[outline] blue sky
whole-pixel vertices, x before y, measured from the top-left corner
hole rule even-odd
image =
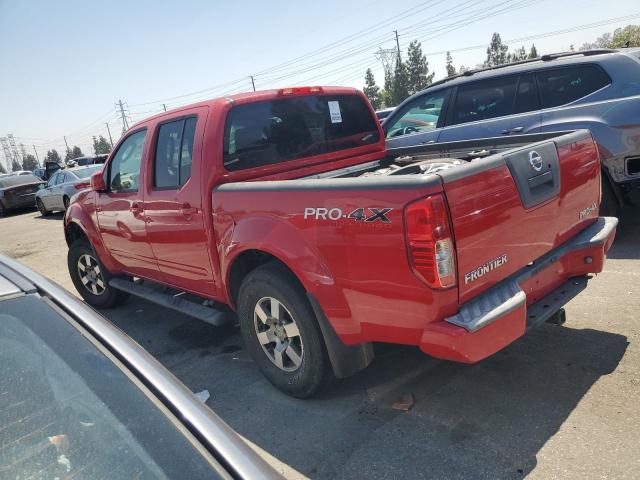
[[[564,50],[630,23],[640,23],[640,3],[629,0],[608,1],[594,0],[462,0],[398,1],[368,0],[304,2],[266,1],[219,2],[193,0],[167,1],[0,1],[0,136],[12,133],[30,148],[34,143],[41,157],[49,147],[64,150],[63,135],[89,153],[92,135],[106,134],[105,122],[109,123],[115,141],[122,129],[113,104],[120,98],[127,103],[133,122],[160,110],[162,102],[172,106],[252,88],[248,76],[254,74],[258,89],[301,84],[340,84],[362,87],[365,69],[370,66],[382,84],[382,66],[373,53],[379,48],[395,47],[393,29],[398,29],[403,50],[411,39],[419,39],[437,78],[444,75],[445,51],[451,49],[455,65],[472,67],[485,59],[483,48],[459,51],[464,48],[486,44],[495,30],[506,40],[546,33],[633,14],[638,17],[614,23],[533,40],[540,52]],[[529,48],[532,41],[522,41],[509,46]]]

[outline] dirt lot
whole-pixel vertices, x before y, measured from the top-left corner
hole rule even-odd
[[[207,388],[213,396],[206,403],[245,437],[285,463],[278,466],[290,477],[335,478],[576,478],[640,478],[640,211],[626,211],[604,272],[591,282],[589,288],[567,306],[567,322],[564,327],[544,326],[488,360],[471,367],[430,359],[413,348],[376,345],[376,359],[369,369],[337,385],[319,399],[304,401],[291,399],[274,390],[253,367],[236,328],[217,329],[133,298],[121,308],[103,313],[148,350],[195,392]],[[0,219],[0,252],[14,257],[75,293],[67,272],[61,214],[43,218],[31,211]],[[391,409],[391,405],[402,393],[413,392],[416,406],[405,414]]]

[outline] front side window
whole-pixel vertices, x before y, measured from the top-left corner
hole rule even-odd
[[[193,146],[195,135],[196,117],[192,117],[162,124],[158,129],[154,165],[154,188],[177,188],[183,185],[191,177],[191,170]]]
[[[354,95],[322,95],[318,96],[299,96],[235,106],[228,114],[225,128],[223,158],[225,168],[231,171],[254,168],[377,143],[380,139],[377,121],[361,97]]]
[[[146,131],[145,129],[132,134],[124,140],[115,154],[109,166],[109,189],[112,191],[137,191],[139,184],[140,169]]]
[[[610,79],[604,71],[595,65],[578,65],[539,72],[536,74],[540,91],[540,95],[541,103],[543,108],[549,108],[567,104],[584,97],[610,84]]]
[[[508,77],[496,78],[462,85],[458,87],[453,114],[452,124],[459,124],[490,119],[513,114],[516,88],[518,80],[517,75]]]
[[[436,128],[440,117],[447,94],[446,89],[438,92],[430,93],[415,99],[403,108],[403,113],[388,122],[385,126],[386,134],[386,138],[393,138],[414,133],[421,133],[430,131]]]

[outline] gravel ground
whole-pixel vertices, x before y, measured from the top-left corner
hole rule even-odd
[[[253,367],[235,327],[218,329],[137,299],[104,314],[154,355],[193,391],[208,389],[212,396],[206,403],[290,478],[532,478],[537,479],[640,478],[640,210],[625,211],[604,272],[591,281],[588,289],[567,305],[567,322],[564,327],[543,326],[491,358],[471,367],[428,358],[415,348],[377,345],[375,363],[355,377],[339,382],[319,399],[302,401],[289,398],[274,390]],[[61,214],[43,218],[34,212],[22,212],[0,219],[0,252],[17,259],[75,293],[67,272]],[[405,393],[412,393],[416,404],[408,413],[390,409],[392,404]]]

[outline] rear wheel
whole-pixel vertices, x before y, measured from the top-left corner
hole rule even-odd
[[[102,265],[99,261],[91,246],[86,240],[81,239],[75,241],[70,247],[68,253],[68,267],[70,275],[75,287],[86,302],[94,307],[104,309],[116,307],[128,298],[128,294],[109,286],[109,280],[113,277]]]
[[[238,297],[238,313],[242,335],[249,352],[261,371],[272,384],[287,394],[300,398],[310,397],[319,390],[330,376],[329,364],[323,339],[314,313],[309,304],[304,291],[287,270],[277,264],[266,264],[251,272],[241,285]]]
[[[36,204],[41,216],[47,216],[51,214],[52,213],[48,211],[39,197],[37,200],[36,198]]]

